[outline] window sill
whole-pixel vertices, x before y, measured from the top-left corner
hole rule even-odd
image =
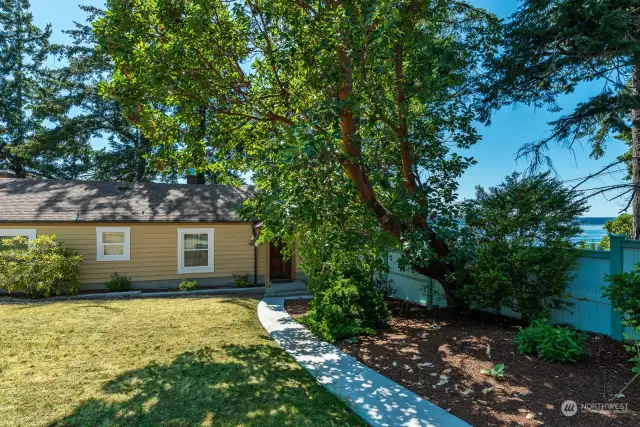
[[[97,257],[96,260],[98,262],[104,262],[123,261],[130,261],[130,257],[128,256],[118,256],[108,257],[104,256],[106,257]]]
[[[213,267],[207,267],[209,266],[205,267],[189,267],[179,268],[177,274],[183,274],[202,273],[211,273],[215,272]]]

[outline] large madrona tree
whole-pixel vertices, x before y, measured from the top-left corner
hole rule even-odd
[[[41,99],[46,96],[47,85],[51,76],[44,64],[50,51],[49,40],[51,28],[40,29],[33,24],[28,0],[0,0],[0,161],[8,160],[18,177],[25,177],[29,171],[38,172],[31,167],[32,159],[23,152],[42,124],[32,114],[34,106]]]
[[[100,43],[114,59],[115,74],[103,93],[129,104],[146,134],[178,165],[209,171],[242,170],[253,173],[252,180],[260,190],[250,209],[264,222],[265,235],[285,239],[330,227],[335,236],[346,220],[364,236],[384,232],[403,250],[405,261],[417,271],[441,281],[451,299],[454,285],[450,277],[458,253],[451,229],[457,227],[455,205],[458,178],[473,161],[459,153],[480,140],[472,124],[476,116],[473,104],[486,56],[493,53],[496,17],[461,1],[427,0],[255,0],[239,1],[205,0],[109,0],[107,14],[94,25]]]
[[[484,106],[487,111],[515,102],[539,107],[548,106],[553,111],[560,111],[557,100],[560,95],[571,93],[582,83],[593,82],[600,85],[591,98],[580,104],[571,112],[550,123],[551,130],[547,136],[524,146],[520,154],[532,156],[533,167],[551,161],[543,152],[553,143],[570,149],[583,140],[589,142],[592,157],[599,158],[604,154],[611,135],[630,142],[631,151],[587,178],[613,173],[621,162],[631,162],[631,183],[603,186],[585,192],[586,197],[614,190],[619,192],[614,198],[628,195],[633,204],[634,228],[632,238],[640,240],[640,0],[525,0],[503,29],[501,52],[491,68],[493,79],[488,82]]]

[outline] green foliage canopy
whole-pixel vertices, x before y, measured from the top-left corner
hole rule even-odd
[[[113,63],[105,51],[98,46],[90,23],[104,15],[104,11],[94,7],[79,6],[87,15],[87,23],[75,23],[75,28],[65,32],[72,38],[72,44],[63,46],[55,46],[55,54],[67,63],[53,72],[55,78],[50,85],[51,96],[40,101],[35,112],[40,119],[46,120],[51,124],[38,133],[34,150],[40,151],[41,169],[47,172],[47,176],[59,179],[90,179],[106,181],[146,182],[156,178],[158,174],[153,159],[153,148],[149,141],[133,122],[128,109],[116,100],[106,99],[99,94],[100,83],[108,79],[113,71]],[[91,139],[105,137],[108,142],[108,149],[92,150]],[[68,154],[63,160],[57,160],[60,150],[65,150]]]
[[[412,266],[445,282],[457,252],[446,231],[454,225],[457,180],[474,159],[458,154],[480,140],[473,123],[477,113],[472,106],[482,74],[481,65],[492,52],[497,21],[494,16],[460,1],[361,1],[343,2],[273,0],[222,1],[166,0],[137,1],[109,0],[106,16],[94,24],[99,43],[111,55],[115,68],[112,81],[103,87],[103,93],[128,105],[138,102],[139,124],[168,160],[179,167],[222,173],[231,169],[249,172],[260,191],[251,206],[252,214],[264,223],[263,240],[276,236],[287,239],[294,230],[304,234],[318,227],[328,230],[326,236],[336,235],[346,210],[361,233],[372,235],[383,229],[402,248]]]
[[[604,154],[608,136],[630,130],[630,110],[640,108],[640,97],[631,83],[633,65],[638,63],[640,51],[638,23],[640,0],[526,0],[503,28],[502,51],[493,63],[491,70],[494,77],[486,88],[485,111],[515,102],[538,107],[548,106],[553,111],[561,111],[556,99],[559,95],[572,93],[580,83],[596,81],[602,82],[604,88],[585,102],[578,105],[573,112],[550,123],[552,129],[549,136],[524,146],[522,154],[534,154],[534,165],[551,160],[541,153],[553,141],[570,148],[584,137],[591,143],[592,156],[598,158]]]
[[[45,62],[50,52],[49,38],[51,33],[51,28],[40,29],[33,24],[33,17],[29,11],[30,5],[28,0],[5,0],[0,2],[0,161],[7,159],[18,177],[25,177],[29,169],[33,172],[37,157],[31,157],[25,152],[33,137],[42,127],[42,122],[33,115],[35,105],[47,96],[48,83],[52,77],[49,70],[45,67]]]

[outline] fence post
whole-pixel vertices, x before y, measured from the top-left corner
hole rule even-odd
[[[610,274],[618,274],[623,272],[623,242],[626,236],[622,235],[610,235]],[[610,327],[612,339],[622,341],[623,337],[623,329],[620,312],[616,311],[612,304],[611,309],[611,325]]]

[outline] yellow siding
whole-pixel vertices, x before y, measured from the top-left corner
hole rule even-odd
[[[260,245],[257,247],[258,261],[257,263],[258,267],[258,275],[264,275],[266,271],[266,245]]]
[[[126,274],[134,281],[166,280],[179,279],[229,277],[233,274],[242,274],[247,273],[253,277],[254,247],[249,243],[252,236],[252,225],[247,223],[208,223],[186,224],[182,223],[152,224],[120,223],[30,223],[18,223],[14,224],[0,224],[0,229],[18,228],[23,229],[36,229],[38,235],[55,233],[57,240],[64,241],[65,246],[71,247],[84,255],[79,278],[80,282],[84,284],[105,283],[114,272]],[[177,274],[178,263],[177,228],[214,228],[214,273]],[[96,262],[96,227],[131,227],[130,261]],[[264,275],[265,264],[264,247],[258,247],[259,262],[258,275]]]

